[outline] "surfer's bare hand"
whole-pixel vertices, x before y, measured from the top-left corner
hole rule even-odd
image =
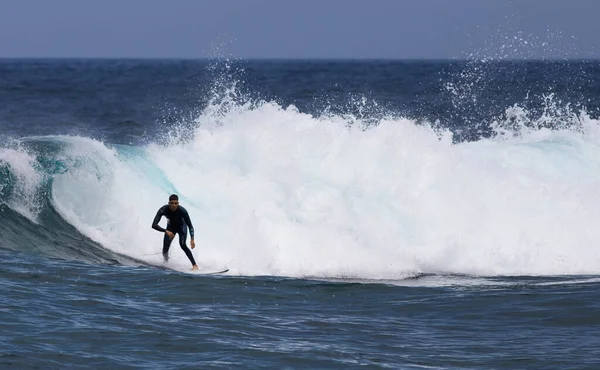
[[[190,241],[191,249],[193,249],[195,248],[195,242],[193,239]]]
[[[175,238],[174,237],[174,234],[170,231],[166,230],[168,231],[165,231],[166,235],[171,239]]]

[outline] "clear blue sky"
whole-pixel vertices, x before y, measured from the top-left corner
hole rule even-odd
[[[597,58],[600,52],[600,0],[299,0],[110,0],[96,1],[74,0],[20,0],[0,2],[0,57],[103,57],[152,58],[202,58],[215,56],[249,58],[463,58],[473,54],[479,57],[540,58]]]

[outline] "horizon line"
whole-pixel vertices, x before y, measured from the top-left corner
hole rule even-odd
[[[90,56],[86,57],[82,56],[0,56],[0,60],[114,60],[149,60],[162,61],[206,61],[219,60],[242,61],[362,61],[366,62],[371,61],[474,61],[577,61],[599,61],[600,57],[537,57],[533,58],[525,57],[506,58],[488,57],[400,57],[396,58],[388,57],[224,57],[220,56],[216,57],[156,57],[140,56],[136,57],[102,56]]]

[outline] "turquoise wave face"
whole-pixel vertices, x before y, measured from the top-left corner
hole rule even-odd
[[[119,160],[129,165],[130,169],[151,180],[153,184],[161,189],[166,193],[178,193],[178,191],[174,184],[170,181],[164,173],[156,164],[148,154],[145,148],[125,145],[120,145],[112,145],[112,147],[116,149]]]
[[[8,149],[0,153],[0,195],[5,200],[14,195],[15,189],[20,185],[32,187],[51,181],[57,176],[83,170],[86,171],[95,172],[97,177],[110,176],[110,168],[102,168],[107,160],[92,149],[88,151],[81,148],[86,143],[93,142],[107,150],[115,149],[115,154],[118,160],[129,165],[131,171],[148,178],[154,184],[168,193],[178,192],[176,188],[148,156],[144,148],[125,145],[106,145],[86,138],[66,136],[40,136],[20,139],[18,148]],[[73,150],[74,145],[80,146],[77,150]],[[34,180],[40,183],[33,184]]]
[[[92,177],[99,183],[113,177],[107,158],[97,153],[110,153],[111,149],[98,142],[87,138],[52,136],[45,137],[31,137],[23,139],[18,146],[9,149],[0,147],[0,231],[3,235],[2,248],[13,249],[51,257],[105,263],[137,264],[143,262],[111,250],[89,237],[59,211],[60,204],[56,204],[56,190],[61,190],[63,195],[68,198],[82,189],[76,185],[62,189],[57,189],[54,184],[64,178]],[[83,203],[79,209],[80,213],[98,213],[90,204]],[[120,148],[126,152],[128,148]],[[101,192],[102,188],[94,189]]]

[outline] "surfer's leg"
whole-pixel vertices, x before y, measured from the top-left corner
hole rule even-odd
[[[172,241],[171,237],[170,239],[166,233],[165,233],[163,241],[163,247],[162,252],[164,260],[164,262],[167,262],[169,258],[168,257],[168,252]]]
[[[193,266],[197,265],[196,264],[192,253],[190,249],[186,246],[187,232],[187,227],[185,226],[178,232],[179,236],[179,243],[181,248],[185,253],[189,259]]]

